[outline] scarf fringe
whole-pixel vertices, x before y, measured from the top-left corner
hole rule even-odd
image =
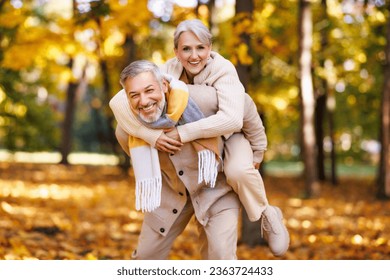
[[[219,164],[216,158],[215,153],[209,150],[203,150],[198,152],[198,184],[202,183],[203,181],[207,184],[209,184],[211,188],[215,187],[216,180],[218,173],[218,164]]]
[[[162,186],[161,177],[157,177],[155,178],[150,178],[142,180],[136,182],[136,210],[142,210],[142,212],[151,212],[160,206],[161,200],[161,190]]]

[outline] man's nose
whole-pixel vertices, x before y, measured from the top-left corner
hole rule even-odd
[[[149,100],[149,99],[146,95],[142,94],[140,96],[140,103],[139,101],[140,106],[146,106],[148,104]]]

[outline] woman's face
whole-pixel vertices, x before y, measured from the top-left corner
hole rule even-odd
[[[198,74],[203,70],[207,63],[207,61],[210,56],[211,49],[211,45],[205,44],[198,39],[194,33],[188,31],[181,33],[178,41],[178,45],[175,49],[176,58],[177,57],[183,66],[186,71],[187,75],[192,78]]]

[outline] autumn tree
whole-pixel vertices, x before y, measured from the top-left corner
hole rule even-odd
[[[70,79],[68,83],[66,94],[65,109],[65,114],[64,119],[62,125],[62,135],[60,148],[61,158],[60,164],[68,164],[68,157],[71,151],[72,145],[72,133],[73,121],[76,103],[76,93],[79,83],[73,80],[75,79]],[[77,4],[76,0],[72,0],[72,19],[74,18],[77,10]],[[73,71],[74,58],[70,57],[68,64],[69,70],[71,74]]]
[[[251,73],[251,66],[252,60],[249,53],[251,44],[250,35],[250,27],[253,23],[252,14],[254,10],[254,4],[252,0],[246,0],[244,1],[236,1],[235,6],[235,16],[233,20],[233,36],[237,37],[236,42],[236,53],[234,54],[236,58],[236,68],[241,82],[246,90],[248,89]],[[263,243],[263,240],[259,237],[260,229],[260,222],[251,222],[248,217],[246,212],[243,208],[241,219],[242,219],[241,234],[240,242],[241,242],[250,246],[254,246]]]
[[[329,47],[329,34],[331,22],[328,16],[328,8],[326,0],[321,0],[320,11],[319,35],[320,37],[320,47],[318,55],[318,64],[321,70],[317,74],[315,78],[315,98],[316,102],[315,109],[315,130],[316,138],[317,162],[318,179],[323,181],[326,180],[325,167],[325,154],[324,147],[325,127],[327,123],[329,130],[330,148],[331,181],[335,186],[337,183],[336,170],[336,154],[334,130],[334,118],[335,102],[334,91],[331,76],[332,71],[327,68],[327,62],[329,59],[326,54]]]
[[[386,7],[388,12],[387,23],[387,30],[386,34],[387,44],[385,49],[386,61],[384,67],[384,83],[382,95],[381,110],[381,120],[380,141],[381,145],[380,162],[379,168],[378,189],[378,196],[381,198],[390,198],[390,5],[388,2]]]
[[[301,130],[302,152],[304,167],[305,189],[307,197],[318,195],[319,187],[317,182],[316,161],[315,133],[314,124],[314,118],[315,102],[311,70],[312,66],[312,57],[311,52],[313,36],[312,23],[312,14],[310,1],[306,0],[299,0],[299,13],[298,17],[299,27],[299,55],[299,78],[300,86],[301,108]]]
[[[46,74],[42,67],[46,56],[45,51],[49,46],[52,39],[60,40],[54,32],[45,28],[46,22],[50,21],[34,4],[27,1],[20,2],[0,1],[0,121],[1,125],[0,138],[0,145],[12,151],[19,150],[35,151],[55,148],[58,141],[56,131],[56,118],[52,111],[47,97],[48,93],[45,87],[49,82]]]

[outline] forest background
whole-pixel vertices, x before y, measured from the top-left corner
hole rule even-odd
[[[183,19],[198,18],[209,26],[214,36],[213,48],[235,64],[241,80],[257,105],[266,128],[268,149],[261,171],[271,187],[279,189],[269,195],[286,208],[286,221],[296,239],[295,248],[301,253],[290,258],[331,258],[306,249],[317,243],[347,242],[352,249],[338,258],[389,258],[389,229],[386,225],[390,207],[386,199],[390,196],[389,161],[390,74],[389,67],[389,3],[383,0],[215,0],[193,1],[155,0],[61,1],[39,0],[0,0],[0,177],[1,203],[0,213],[9,217],[2,225],[11,236],[16,216],[25,214],[18,197],[31,197],[34,188],[50,194],[37,197],[44,200],[60,194],[55,187],[89,177],[90,165],[100,165],[102,174],[113,180],[115,173],[123,185],[125,179],[111,168],[118,167],[127,174],[130,164],[117,142],[114,133],[116,123],[108,104],[113,95],[120,90],[119,74],[128,63],[137,59],[149,59],[160,65],[173,56],[173,30]],[[336,240],[338,226],[343,228],[352,221],[323,222],[339,210],[326,208],[324,220],[315,224],[311,219],[317,214],[308,210],[327,206],[326,194],[335,192],[341,198],[340,215],[355,215],[356,228],[347,226],[349,233]],[[36,252],[18,238],[12,242],[4,238],[0,258],[37,257]],[[23,231],[59,236],[69,227],[68,223],[47,218],[43,225],[29,224]],[[95,248],[82,251],[64,245],[73,255],[40,252],[43,258],[100,258],[103,254]],[[140,227],[125,223],[121,228],[136,234]],[[359,220],[366,213],[377,214],[371,222]],[[252,236],[253,229],[247,229],[243,218],[242,234]],[[84,184],[93,189],[99,187],[99,182],[89,180]],[[369,249],[361,256],[355,254],[364,244]],[[371,231],[366,239],[365,234],[355,232],[360,227]],[[324,237],[317,231],[323,226],[327,229]],[[310,209],[299,214],[292,209],[305,208]],[[313,232],[306,232],[304,242],[299,236],[310,228]],[[242,243],[254,245],[253,237]],[[69,220],[76,221],[71,211]],[[52,204],[44,202],[53,212]],[[49,172],[49,166],[58,172]],[[94,176],[104,182],[108,179]],[[267,259],[270,255],[256,256]],[[22,165],[33,162],[39,165]]]

